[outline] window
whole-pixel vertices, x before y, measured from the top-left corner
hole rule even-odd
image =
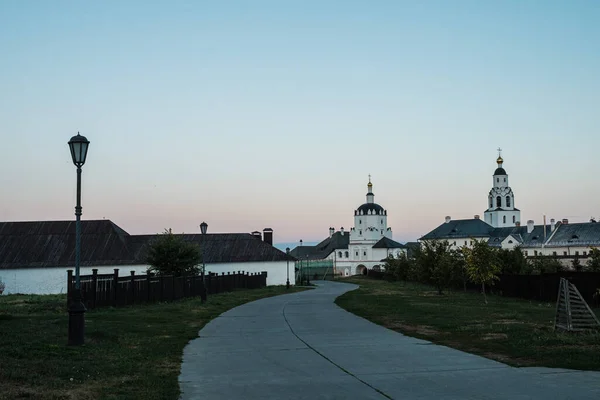
[[[555,256],[557,256],[557,252],[555,250],[553,253],[553,256],[557,257]]]
[[[512,220],[513,223],[517,222],[516,221],[516,216],[513,215]]]
[[[367,255],[366,251],[364,251],[363,254],[365,257]]]
[[[345,258],[349,258],[349,253],[347,250],[345,253]]]
[[[471,247],[473,245],[473,241],[471,239],[470,243]]]
[[[583,256],[587,256],[587,252],[585,251],[583,251]]]
[[[579,255],[579,251],[575,251],[575,256],[578,256]]]
[[[362,235],[362,230],[359,230],[359,235]]]
[[[338,252],[338,257],[341,258],[342,258],[342,252],[340,252],[342,251]]]
[[[506,223],[506,216],[503,216],[503,223]]]
[[[382,226],[384,222],[382,218],[381,221]]]
[[[499,196],[497,196],[496,201],[496,207],[501,207],[501,197]]]
[[[491,197],[489,199],[489,208],[492,208],[493,206],[493,201]]]
[[[358,251],[357,250],[355,254],[358,258],[359,254]]]
[[[564,251],[563,254],[565,256],[567,256],[567,251]]]
[[[508,244],[512,244],[513,242],[514,241],[510,240],[509,239]]]
[[[507,207],[511,207],[511,205],[510,196],[506,196],[506,205]]]
[[[497,178],[497,182],[499,182],[499,178]]]
[[[465,247],[467,245],[467,241],[465,239],[464,243]]]
[[[455,242],[454,240],[453,245],[456,246],[456,241]]]
[[[538,254],[538,252],[536,251],[534,251],[534,256],[537,256]]]
[[[506,178],[504,178],[504,182],[506,182]]]
[[[525,251],[525,256],[528,256],[528,251]]]
[[[359,226],[361,224],[361,220],[359,218]]]

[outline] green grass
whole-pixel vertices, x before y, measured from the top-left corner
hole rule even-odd
[[[434,288],[414,283],[378,281],[365,278],[353,278],[344,281],[359,284],[360,288],[340,296],[336,301],[338,305],[373,322],[408,335],[480,355],[515,366],[540,366],[592,370],[600,370],[600,333],[561,333],[553,331],[555,304],[496,296],[488,296],[489,305],[484,304],[482,294],[448,291],[440,297]],[[599,309],[594,311],[600,317]]]
[[[203,304],[196,298],[169,303],[92,310],[86,313],[86,342],[84,346],[72,347],[66,345],[68,321],[65,295],[18,295],[0,296],[0,399],[177,399],[179,395],[178,377],[184,347],[208,321],[229,309],[253,300],[306,289],[278,287],[268,287],[263,289],[246,290],[209,296],[207,303]]]

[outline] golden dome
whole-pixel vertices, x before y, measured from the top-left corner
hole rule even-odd
[[[503,160],[501,156],[500,155],[497,159],[497,163],[500,164],[504,163],[503,162]]]

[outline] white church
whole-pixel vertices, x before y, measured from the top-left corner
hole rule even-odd
[[[354,210],[354,225],[348,234],[343,227],[338,231],[333,228],[329,228],[329,237],[314,246],[299,246],[292,250],[291,255],[301,261],[306,260],[310,261],[327,260],[333,263],[333,270],[336,275],[347,276],[361,274],[366,274],[368,270],[380,271],[384,269],[385,259],[389,256],[397,257],[401,253],[406,253],[407,246],[392,240],[392,230],[387,223],[387,210],[374,201],[373,185],[370,178],[367,187],[366,202]]]
[[[519,246],[526,257],[547,256],[555,257],[567,266],[576,258],[580,259],[582,264],[586,262],[592,248],[600,248],[600,224],[592,217],[589,222],[572,223],[566,218],[560,220],[550,219],[550,224],[546,224],[545,215],[542,224],[537,226],[533,220],[529,220],[523,225],[521,221],[521,211],[515,207],[514,193],[509,185],[507,173],[503,167],[503,159],[500,153],[496,161],[498,165],[493,174],[493,184],[488,196],[488,207],[484,214],[483,220],[476,214],[474,218],[453,220],[450,216],[445,217],[445,222],[419,239],[420,242],[427,241],[447,241],[452,249],[472,246],[475,240],[487,242],[489,246],[505,249],[512,249]]]

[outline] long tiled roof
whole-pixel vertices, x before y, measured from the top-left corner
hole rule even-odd
[[[532,231],[528,233],[526,226],[495,228],[478,219],[470,219],[446,222],[424,236],[419,240],[445,239],[449,241],[456,238],[466,238],[473,237],[488,238],[488,242],[491,246],[500,247],[503,240],[510,236],[523,247],[544,247],[573,246],[600,246],[600,223],[571,223],[565,224],[557,223],[553,232],[551,225],[536,225],[535,224]]]
[[[427,234],[420,238],[420,240],[445,239],[449,240],[455,238],[486,237],[490,236],[491,232],[494,228],[480,219],[466,219],[462,220],[452,220],[439,226]]]
[[[30,222],[0,222],[0,269],[17,268],[40,268],[70,266],[74,266],[75,234],[75,221],[32,221]],[[144,264],[149,244],[158,235],[130,235],[109,220],[86,220],[81,223],[82,232],[81,241],[81,266],[126,265]],[[182,234],[184,240],[196,243],[201,246],[207,263],[216,263],[276,261],[294,260],[283,252],[247,233],[233,233],[231,234]]]
[[[347,231],[343,235],[338,231],[333,234],[332,236],[327,238],[314,246],[299,246],[293,249],[289,254],[299,259],[303,259],[316,260],[324,259],[334,251],[340,249],[347,249],[349,244],[350,235]]]
[[[557,229],[555,234],[551,236],[549,241],[546,244],[546,246],[600,246],[600,223],[589,222],[587,223],[575,223],[561,224]]]

